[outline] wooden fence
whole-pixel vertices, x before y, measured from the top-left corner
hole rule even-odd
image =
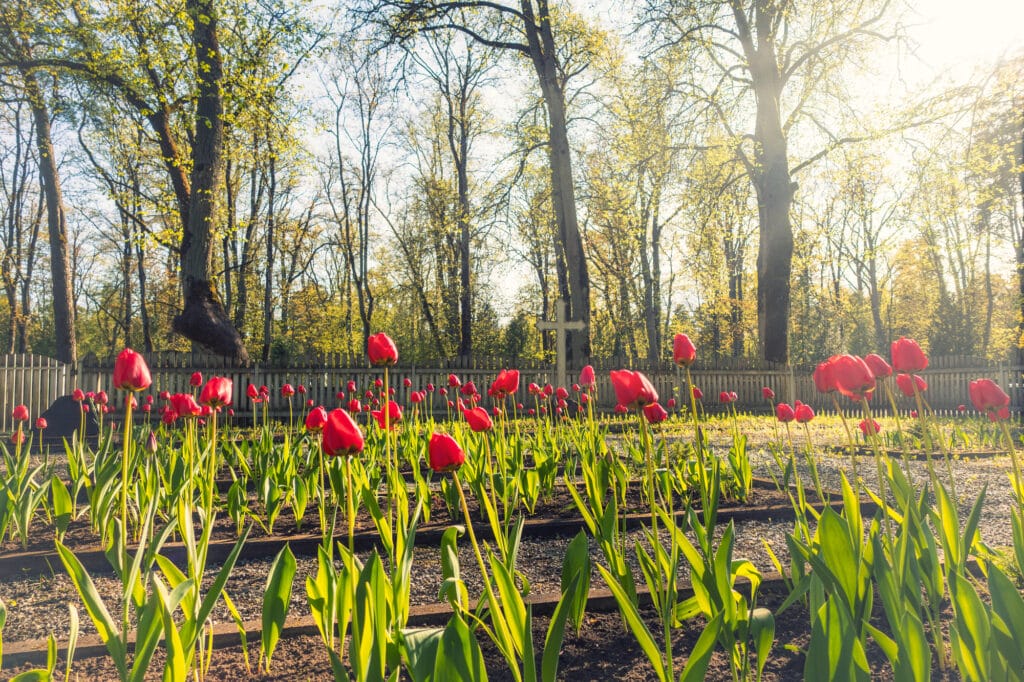
[[[382,373],[380,369],[328,361],[296,363],[289,367],[236,367],[215,356],[185,353],[158,353],[147,357],[153,378],[151,393],[190,391],[189,379],[194,371],[201,371],[205,379],[214,375],[230,377],[234,384],[234,402],[241,418],[252,413],[245,392],[249,383],[270,388],[270,408],[276,416],[288,415],[288,401],[280,395],[280,387],[286,383],[305,386],[307,395],[292,398],[297,414],[306,398],[329,407],[340,405],[335,395],[352,379],[364,393]],[[34,355],[0,355],[0,433],[4,438],[13,428],[11,413],[15,405],[26,404],[33,419],[49,407],[53,400],[78,388],[88,391],[106,390],[116,402],[122,397],[111,389],[112,360],[81,362],[76,370],[53,359]],[[776,367],[767,369],[699,368],[699,363],[692,373],[694,382],[704,393],[704,403],[711,412],[717,409],[719,392],[736,391],[738,409],[758,411],[768,409],[761,388],[771,386],[780,401],[802,400],[820,411],[832,409],[831,400],[816,392],[809,368]],[[463,382],[471,381],[484,394],[500,368],[507,366],[519,367],[521,374],[518,401],[529,407],[534,403],[526,388],[532,382],[542,386],[556,379],[553,365],[491,359],[467,361],[455,360],[431,363],[429,367],[403,363],[390,370],[390,382],[400,403],[408,404],[409,393],[432,384],[438,389],[447,386],[449,373],[456,373]],[[934,410],[948,411],[968,402],[968,383],[983,375],[995,379],[1011,396],[1013,409],[1018,412],[1024,404],[1023,367],[985,363],[977,359],[958,358],[964,367],[938,357],[923,374],[929,385],[927,397]],[[682,404],[685,376],[672,363],[634,363],[647,374],[664,402],[673,397]],[[615,401],[607,369],[618,365],[605,360],[597,361],[598,407],[610,410]],[[445,412],[445,401],[436,391],[428,400],[435,411]],[[889,403],[880,395],[872,402],[884,410]],[[900,406],[911,410],[910,400],[900,397]],[[403,380],[408,378],[412,385],[406,389]]]

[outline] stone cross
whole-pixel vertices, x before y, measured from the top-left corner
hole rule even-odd
[[[552,322],[542,320],[537,322],[537,328],[542,331],[547,330],[556,330],[556,362],[557,386],[568,387],[566,361],[567,352],[566,343],[567,332],[586,329],[586,324],[580,320],[571,321],[567,319],[566,302],[562,299],[558,299],[555,304],[556,312],[556,321]]]

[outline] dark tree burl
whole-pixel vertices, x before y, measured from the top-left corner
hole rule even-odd
[[[249,357],[241,337],[226,313],[221,303],[216,296],[209,281],[200,280],[192,283],[187,294],[183,311],[173,319],[173,330],[216,354],[233,359],[244,365],[249,364]]]

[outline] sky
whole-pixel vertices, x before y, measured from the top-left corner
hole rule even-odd
[[[919,43],[918,56],[924,64],[939,72],[948,68],[958,69],[997,59],[1009,50],[1024,47],[1024,0],[911,0],[911,7],[919,15],[917,23],[910,17],[909,33]]]

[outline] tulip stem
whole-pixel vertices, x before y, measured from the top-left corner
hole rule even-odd
[[[892,391],[889,382],[883,381],[884,388],[893,413],[900,439],[901,449],[904,456],[904,470],[909,476],[910,468],[910,463],[909,446],[903,430],[898,408]]]
[[[354,556],[354,537],[355,517],[354,498],[353,481],[351,465],[351,456],[345,455],[344,463],[346,482],[346,507],[347,519],[348,541],[348,547],[350,554]]]
[[[1013,443],[1013,438],[1005,419],[1000,419],[999,421],[1003,434],[1006,439],[1010,454],[1014,474],[1015,494],[1019,508],[1024,512],[1024,485],[1015,447]]]
[[[862,395],[860,400],[867,426],[865,431],[871,444],[877,468],[877,483],[879,491],[879,499],[883,507],[883,520],[886,535],[892,538],[886,490],[886,479],[884,471],[881,449],[879,443],[879,437],[866,396]]]
[[[120,512],[121,517],[120,540],[120,552],[121,574],[124,598],[122,605],[122,640],[126,642],[129,629],[129,609],[131,597],[131,592],[128,588],[129,570],[127,501],[130,468],[129,464],[132,422],[132,400],[133,396],[130,392],[126,404],[125,421],[122,434],[123,444],[121,479]]]
[[[854,480],[859,482],[859,477],[857,463],[857,458],[855,441],[851,430],[849,424],[834,392],[830,393],[834,406],[842,422],[848,438],[848,451],[852,459],[852,464]]]
[[[703,448],[703,441],[701,435],[698,421],[696,399],[693,393],[693,384],[689,365],[685,370],[690,406],[691,415],[694,431],[694,447],[699,466],[703,470],[705,466],[705,462]]]
[[[481,574],[481,579],[483,583],[487,600],[487,605],[492,617],[500,619],[503,617],[493,591],[490,575],[486,567],[473,527],[472,521],[459,476],[457,471],[453,471],[452,476],[459,495],[461,508],[466,522],[466,531],[471,543]],[[507,658],[514,655],[514,648],[506,641],[496,642]],[[509,666],[514,677],[517,681],[521,681],[522,677],[518,664]],[[497,639],[498,634],[507,631],[507,628],[496,628],[493,629]],[[468,606],[466,610],[468,616]]]

